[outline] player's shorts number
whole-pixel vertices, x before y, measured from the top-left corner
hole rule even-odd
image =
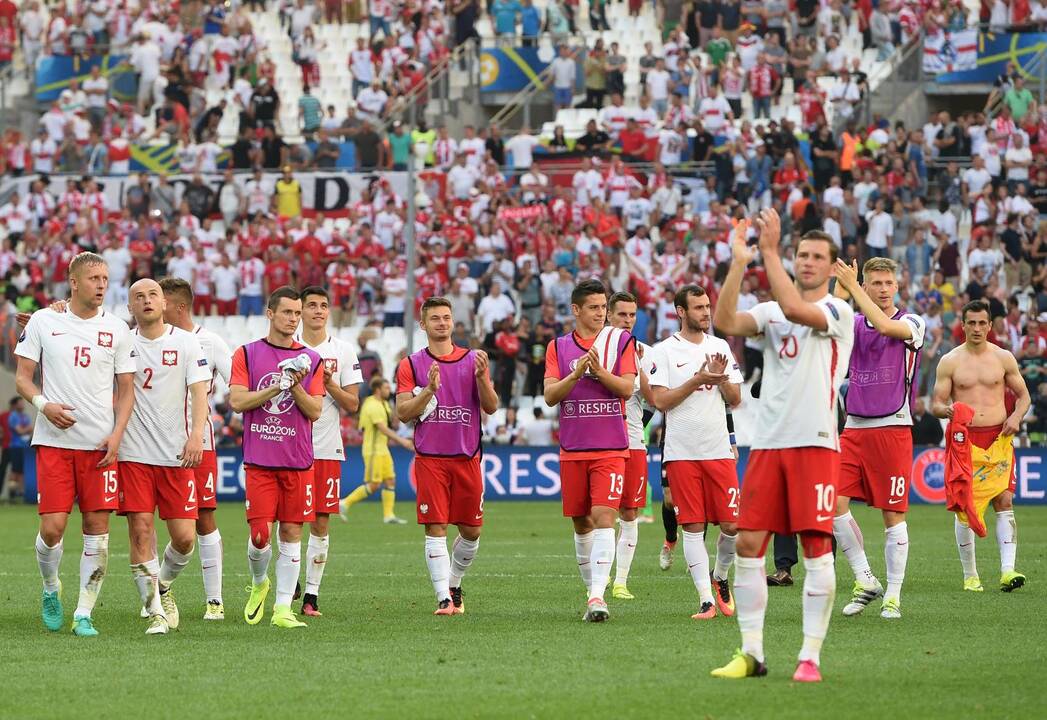
[[[891,476],[890,480],[891,482],[891,489],[890,493],[891,497],[900,498],[905,496],[906,492],[906,479],[902,476]]]
[[[306,507],[310,509],[313,505],[313,499],[312,484],[310,483],[305,484],[306,502]]]
[[[107,470],[103,471],[104,491],[107,495],[111,493],[117,493],[117,476],[115,470]]]
[[[187,483],[189,492],[187,497],[186,504],[192,504],[196,503],[196,488],[194,480],[188,480]]]
[[[326,481],[327,486],[326,497],[328,501],[337,499],[337,480],[334,478],[327,478]]]
[[[833,485],[827,485],[823,483],[815,484],[817,512],[835,512],[835,489]]]
[[[738,509],[738,500],[739,490],[736,488],[728,488],[729,500],[728,507],[734,509]]]
[[[621,496],[624,485],[624,475],[615,473],[611,473],[609,473],[610,479],[609,495],[608,499],[613,500]]]
[[[215,488],[214,477],[214,473],[209,472],[207,478],[205,482],[205,491],[211,496],[213,496]]]

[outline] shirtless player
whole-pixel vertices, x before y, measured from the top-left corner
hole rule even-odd
[[[1016,360],[1010,352],[988,342],[987,338],[991,325],[989,306],[984,300],[974,300],[963,307],[962,320],[966,341],[945,355],[939,362],[933,396],[932,414],[940,418],[953,418],[954,403],[961,402],[970,406],[976,414],[968,427],[971,443],[980,448],[988,448],[1000,435],[1013,436],[1019,432],[1021,421],[1030,406],[1030,396]],[[1017,547],[1017,537],[1013,506],[1015,483],[1012,460],[1012,473],[1009,487],[991,500],[997,517],[996,535],[1001,557],[1000,589],[1008,593],[1025,584],[1026,576],[1014,570]],[[957,518],[955,522],[956,540],[964,573],[964,589],[979,592],[984,590],[977,573],[973,530]],[[1005,385],[1018,397],[1014,411],[1008,416],[1005,405]]]

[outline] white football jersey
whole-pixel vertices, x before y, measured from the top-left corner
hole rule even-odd
[[[774,449],[808,447],[820,447],[839,450],[837,426],[837,404],[840,386],[847,372],[853,341],[854,312],[849,304],[828,294],[816,303],[827,319],[827,330],[823,332],[787,320],[777,302],[760,303],[748,311],[754,318],[760,333],[764,362],[762,386],[751,449]]]
[[[69,312],[60,313],[45,309],[33,314],[19,339],[15,352],[19,356],[38,362],[40,367],[43,396],[50,402],[64,403],[73,407],[69,413],[77,422],[66,430],[58,429],[40,413],[34,429],[32,444],[66,449],[93,450],[113,431],[115,419],[114,408],[114,375],[135,372],[132,335],[126,322],[111,314],[100,310],[93,318],[83,319]]]
[[[724,399],[717,385],[703,385],[667,413],[663,461],[733,459],[729,440]],[[726,340],[705,334],[701,343],[696,344],[684,339],[678,332],[654,346],[652,362],[654,366],[648,374],[651,387],[678,388],[697,374],[710,356],[717,354],[727,355],[728,360],[726,371],[729,383],[742,384],[743,378],[739,366]]]
[[[211,404],[214,391],[214,379],[216,374],[221,376],[225,382],[229,383],[231,368],[232,352],[222,338],[214,332],[197,325],[193,331],[201,347],[211,373],[211,381],[208,392],[209,411],[214,409]],[[204,451],[210,451],[215,449],[213,424],[208,418],[208,426],[204,435]],[[190,400],[190,418],[192,417]]]
[[[134,335],[135,385],[135,405],[119,450],[118,460],[159,466],[174,467],[181,465],[180,456],[188,438],[190,420],[188,394],[188,387],[198,382],[210,382],[212,375],[202,349],[194,334],[166,324],[164,334],[153,340],[147,339],[136,331]]]
[[[362,383],[363,379],[359,359],[356,352],[350,344],[329,335],[322,343],[315,347],[308,345],[300,334],[294,339],[318,353],[323,359],[326,367],[331,371],[333,379],[341,387]],[[345,459],[345,450],[342,442],[339,409],[337,403],[329,393],[324,393],[322,415],[313,425],[314,458],[320,460],[334,460],[341,461]]]
[[[648,407],[640,391],[640,376],[638,372],[634,380],[634,392],[626,402],[626,421],[629,440],[629,450],[642,450],[647,449],[644,440],[643,412]],[[651,347],[637,340],[636,347],[641,350],[643,357],[638,359],[643,370],[649,374],[651,367],[651,356],[653,351]]]

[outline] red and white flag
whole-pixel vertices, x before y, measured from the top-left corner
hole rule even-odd
[[[943,32],[924,40],[923,71],[929,73],[938,73],[969,70],[976,68],[977,64],[977,29],[968,29],[958,32]]]

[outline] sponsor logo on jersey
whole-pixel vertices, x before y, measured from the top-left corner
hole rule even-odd
[[[162,365],[167,366],[176,366],[178,362],[178,354],[177,350],[162,350]]]
[[[621,403],[618,399],[605,400],[599,399],[597,400],[571,400],[562,402],[562,411],[565,416],[576,416],[598,417],[621,416]]]
[[[102,332],[98,332],[97,341],[98,346],[105,347],[113,347],[113,337],[112,333],[108,332]]]
[[[471,423],[472,413],[471,409],[458,406],[442,406],[438,405],[431,415],[426,420],[426,422],[446,423],[468,425]]]
[[[201,367],[205,367],[209,364],[208,363],[207,359],[203,358],[202,358],[198,360],[198,366]]]
[[[270,399],[263,407],[268,414],[272,415],[279,415],[288,412],[294,405],[294,400],[289,390],[285,390],[278,395]],[[259,380],[256,390],[263,390],[273,385],[279,384],[282,373],[278,372],[274,372],[266,375]]]

